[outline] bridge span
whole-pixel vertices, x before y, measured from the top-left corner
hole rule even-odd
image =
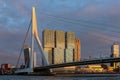
[[[72,62],[59,64],[54,64],[46,66],[36,67],[35,66],[34,71],[48,69],[56,68],[65,67],[72,66],[85,65],[95,64],[106,63],[116,62],[120,62],[120,58],[108,58],[104,59],[100,59],[88,60],[87,60],[75,62]]]

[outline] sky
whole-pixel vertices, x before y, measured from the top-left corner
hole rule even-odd
[[[38,30],[39,31],[39,35],[42,41],[42,31],[45,29],[61,30],[66,31],[71,31],[75,32],[75,36],[81,40],[81,55],[82,59],[88,59],[89,57],[94,58],[105,57],[109,57],[111,53],[111,45],[116,41],[119,45],[120,43],[120,15],[120,0],[0,0],[0,64],[5,63],[9,63],[13,65],[16,65],[17,61],[20,51],[25,35],[31,19],[31,10],[32,6],[36,7]],[[37,49],[36,51],[38,53],[39,53]]]

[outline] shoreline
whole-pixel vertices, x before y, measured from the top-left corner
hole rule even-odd
[[[58,74],[43,74],[45,75],[41,74],[13,74],[11,75],[11,74],[7,76],[48,76],[63,77],[120,77],[120,73],[109,73],[95,74],[88,74],[90,73],[84,74],[73,74],[69,73],[65,74],[60,73]]]
[[[53,76],[63,76],[66,77],[64,76],[69,77],[120,77],[120,74],[115,73],[117,74],[106,74],[102,73],[104,74],[57,74]]]

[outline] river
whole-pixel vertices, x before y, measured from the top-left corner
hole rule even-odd
[[[0,80],[120,80],[120,76],[114,77],[83,77],[75,76],[77,77],[73,76],[75,77],[69,77],[71,76],[67,77],[63,77],[53,76],[12,76],[4,75],[0,75]]]

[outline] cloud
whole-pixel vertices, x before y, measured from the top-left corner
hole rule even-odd
[[[111,44],[116,40],[119,44],[120,42],[119,34],[120,28],[119,29],[120,22],[119,24],[120,18],[120,8],[119,10],[120,4],[120,0],[115,0],[117,1],[111,0],[31,0],[27,1],[23,0],[0,0],[0,45],[0,54],[1,58],[0,63],[5,62],[5,60],[11,60],[10,63],[15,64],[14,60],[18,54],[19,50],[21,46],[28,26],[31,18],[31,7],[34,6],[36,7],[39,31],[40,37],[42,34],[42,30],[46,28],[51,29],[60,29],[64,31],[74,31],[76,35],[76,36],[80,38],[82,43],[82,56],[84,57],[88,57],[88,55],[99,56],[99,52],[108,56],[110,56],[106,54],[109,53],[110,55],[110,50]],[[56,17],[51,17],[53,16],[58,16]],[[44,13],[48,13],[49,14],[44,14]]]

